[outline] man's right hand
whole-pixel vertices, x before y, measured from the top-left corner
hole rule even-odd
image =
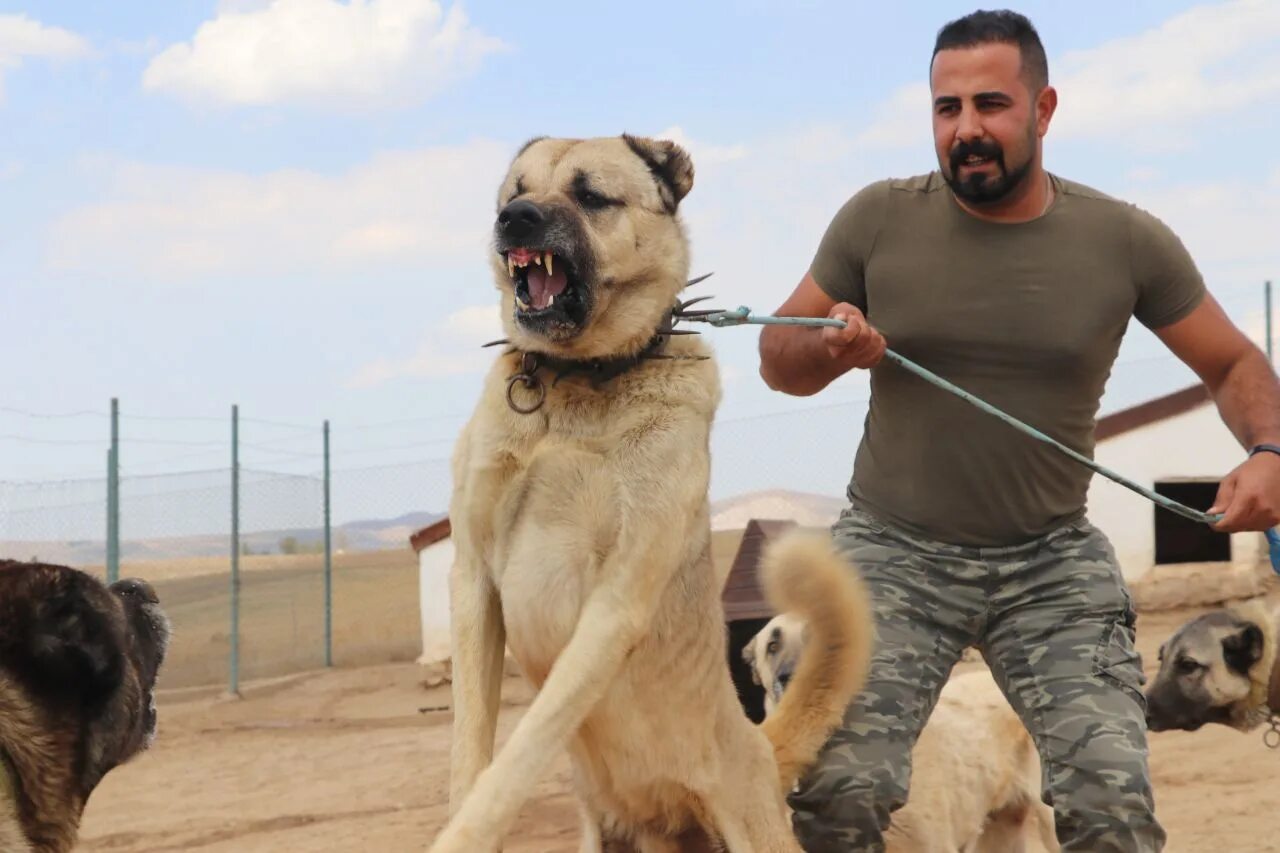
[[[846,326],[842,328],[828,326],[822,327],[822,340],[831,356],[847,368],[870,368],[879,363],[885,354],[886,342],[881,333],[871,326],[858,308],[848,303],[838,303],[830,309],[827,317],[844,321]]]

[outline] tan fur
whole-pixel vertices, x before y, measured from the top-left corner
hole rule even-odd
[[[75,758],[74,732],[50,726],[20,687],[0,673],[0,750],[8,761],[0,763],[0,771],[8,782],[8,791],[0,781],[0,790],[8,794],[0,804],[0,839],[14,846],[0,846],[0,850],[32,851],[36,853],[51,853],[72,850],[76,841],[80,817],[84,804],[79,798],[68,794],[74,787],[72,775]],[[20,820],[17,798],[18,784],[32,806],[25,833]],[[23,839],[21,845],[12,841],[13,835]]]
[[[1024,853],[1058,851],[1052,810],[1041,800],[1040,762],[1032,739],[998,687],[988,669],[953,676],[944,687],[937,704],[912,751],[912,774],[907,804],[893,814],[885,839],[888,853]],[[807,641],[805,621],[792,612],[772,618],[748,643],[743,654],[766,693],[766,724],[775,717],[776,674],[786,669]],[[784,703],[790,694],[790,685],[781,693]]]
[[[792,774],[857,689],[869,655],[870,611],[858,577],[834,555],[794,541],[769,554],[767,577],[790,587],[785,600],[814,618],[820,660],[790,713],[799,728],[769,736],[746,719],[729,676],[720,592],[709,555],[709,433],[721,392],[716,367],[700,338],[672,338],[664,351],[678,359],[647,361],[597,388],[581,376],[567,376],[547,390],[544,405],[531,415],[512,412],[504,396],[520,355],[500,355],[454,451],[451,515],[457,557],[451,577],[454,711],[450,820],[431,848],[435,853],[494,852],[552,758],[568,749],[584,816],[583,851],[600,850],[616,840],[649,851],[700,848],[719,840],[733,853],[799,853],[786,819],[784,774]],[[669,210],[691,187],[693,171],[686,154],[670,142],[612,139],[536,141],[516,158],[499,194],[499,208],[517,194],[577,219],[595,264],[594,309],[577,337],[550,342],[514,322],[513,286],[502,258],[495,253],[494,270],[508,337],[516,348],[575,358],[626,355],[643,347],[689,277],[684,227]],[[539,693],[497,756],[494,744],[504,642]],[[588,215],[577,210],[569,189],[580,171],[626,204]]]
[[[0,755],[0,851],[11,853],[30,853],[31,849],[21,822],[17,800],[18,790],[18,782],[14,770],[5,756]]]
[[[1278,644],[1277,639],[1276,616],[1262,601],[1252,600],[1227,608],[1238,617],[1257,626],[1263,635],[1262,657],[1249,670],[1249,690],[1247,698],[1233,709],[1233,721],[1236,727],[1245,730],[1256,727],[1269,708],[1268,701],[1277,660]]]

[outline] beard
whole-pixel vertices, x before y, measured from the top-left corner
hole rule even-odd
[[[957,197],[963,201],[976,207],[994,204],[1004,199],[1025,180],[1032,167],[1032,157],[1011,171],[1005,162],[1003,148],[993,140],[980,140],[972,143],[962,142],[956,145],[949,154],[949,173],[944,175],[945,180]],[[961,167],[969,156],[976,156],[986,159],[995,165],[997,171],[995,175],[973,172],[963,179],[959,177]]]

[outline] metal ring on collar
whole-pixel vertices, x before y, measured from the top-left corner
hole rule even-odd
[[[546,386],[534,376],[522,373],[518,373],[510,377],[507,385],[506,396],[509,405],[514,411],[524,414],[532,413],[541,407],[546,397]],[[513,393],[515,385],[518,381],[523,383],[527,389],[536,389],[537,396],[532,405],[522,406],[515,401]]]

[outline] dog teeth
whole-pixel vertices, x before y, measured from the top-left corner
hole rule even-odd
[[[542,255],[534,255],[533,261],[541,267],[542,259]]]
[[[545,252],[545,265],[549,277],[553,274],[552,263],[553,256],[551,252]]]
[[[518,305],[521,310],[528,310],[530,306],[525,302],[518,296],[516,296],[515,299]]]
[[[554,295],[550,295],[548,299],[547,307],[549,308],[553,306],[555,297]]]
[[[513,279],[515,278],[514,272],[516,264],[514,259],[508,255],[507,263],[508,263],[509,276]]]

